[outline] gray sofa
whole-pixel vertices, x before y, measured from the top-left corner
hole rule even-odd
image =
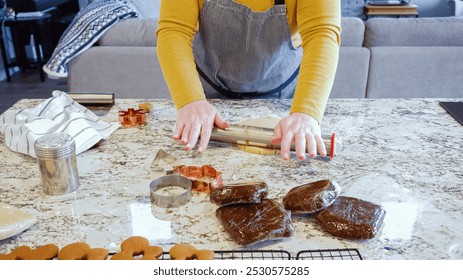
[[[371,18],[365,22],[355,17],[343,17],[339,63],[331,95],[332,98],[378,98],[401,97],[409,98],[418,97],[463,97],[463,84],[460,77],[463,72],[463,17],[431,18]],[[70,92],[114,92],[118,98],[170,98],[157,58],[155,33],[157,26],[156,15],[148,13],[141,18],[123,20],[106,32],[97,43],[69,63],[68,87]]]
[[[463,70],[463,18],[451,17],[446,18],[396,19],[376,19],[367,21],[364,44],[370,51],[370,64],[366,94],[366,98],[401,97],[463,97],[463,84],[461,80],[461,74]]]

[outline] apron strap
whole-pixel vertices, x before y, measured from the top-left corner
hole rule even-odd
[[[282,91],[285,88],[296,78],[299,73],[300,64],[295,71],[286,81],[276,88],[269,91],[263,92],[233,92],[223,88],[217,85],[207,77],[207,76],[196,64],[196,69],[203,79],[215,90],[221,94],[229,98],[234,99],[242,99],[249,98],[264,97],[269,96]]]
[[[274,0],[274,4],[275,6],[278,5],[285,5],[285,0]]]

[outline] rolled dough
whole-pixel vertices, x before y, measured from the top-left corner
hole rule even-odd
[[[274,116],[267,116],[258,118],[248,119],[238,122],[238,124],[258,127],[269,128],[274,128],[278,123],[280,119]],[[261,147],[242,145],[238,145],[238,148],[246,152],[254,154],[265,155],[276,155],[280,154],[280,149],[273,149]]]

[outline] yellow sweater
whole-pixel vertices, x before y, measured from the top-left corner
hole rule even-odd
[[[302,40],[303,56],[297,85],[292,105],[291,112],[301,112],[311,115],[320,122],[324,112],[336,71],[340,41],[340,0],[286,0],[288,19],[293,38],[300,34]],[[161,8],[158,28],[156,35],[159,61],[167,84],[176,107],[180,108],[191,102],[206,99],[195,65],[192,49],[193,39],[197,29],[199,16],[204,0],[168,0],[161,2]],[[257,12],[264,11],[273,5],[274,0],[233,0],[248,7]]]

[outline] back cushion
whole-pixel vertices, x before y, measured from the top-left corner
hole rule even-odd
[[[365,42],[365,47],[386,46],[463,46],[463,17],[436,17],[432,18],[372,18],[366,21]]]
[[[98,44],[102,46],[157,46],[157,39],[155,35],[158,25],[157,19],[153,18],[132,18],[121,20],[115,25],[104,33],[98,41]]]
[[[342,30],[341,35],[341,46],[362,46],[363,44],[365,28],[364,24],[362,20],[356,17],[342,17],[341,22],[341,26]]]
[[[146,18],[159,18],[160,4],[160,0],[130,0],[133,4],[138,10],[140,14],[141,17]]]

